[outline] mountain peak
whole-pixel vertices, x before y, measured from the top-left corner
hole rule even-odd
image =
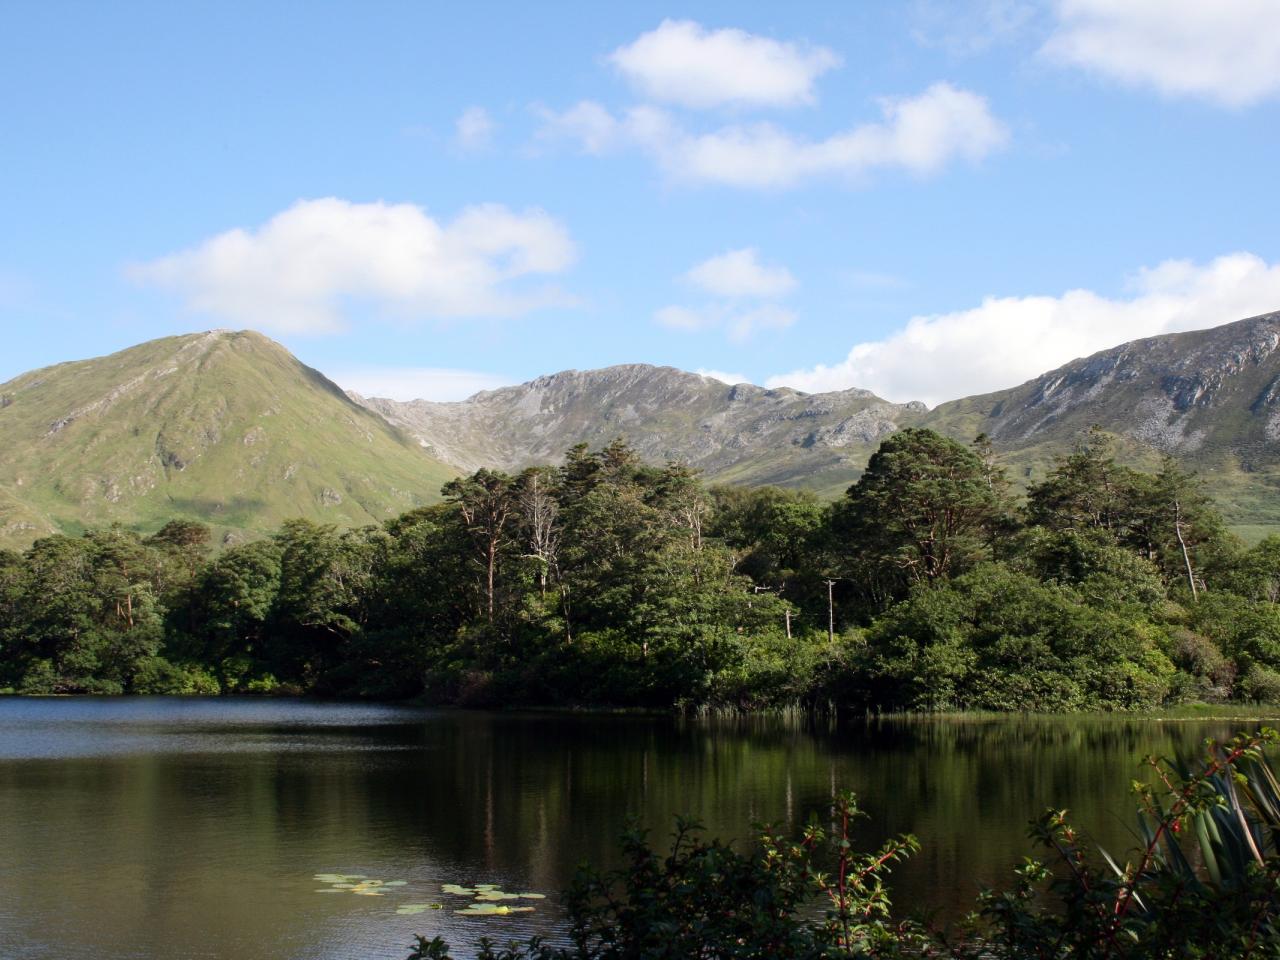
[[[354,402],[322,374],[302,364],[282,346],[257,332],[216,330],[153,340],[104,357],[61,364],[21,375],[0,387],[0,543],[22,543],[47,532],[115,521],[152,528],[175,516],[201,520],[221,528],[266,531],[290,516],[304,516],[346,524],[371,522],[439,498],[439,486],[455,472],[429,457],[419,444]]]

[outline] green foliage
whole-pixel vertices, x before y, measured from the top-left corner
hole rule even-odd
[[[1161,701],[1174,668],[1155,644],[1152,632],[1106,609],[1085,602],[1073,588],[1052,582],[1043,582],[1001,564],[984,564],[944,585],[918,585],[907,600],[891,609],[868,630],[867,697],[881,708],[919,710],[958,709],[1061,711],[1085,709],[1128,709],[1153,706]]]
[[[684,464],[646,465],[622,442],[572,449],[560,468],[532,468],[514,476],[487,470],[447,483],[443,502],[356,530],[295,518],[267,538],[210,553],[208,528],[180,518],[146,539],[117,527],[39,540],[23,555],[0,552],[0,685],[29,692],[302,692],[385,699],[418,697],[473,706],[584,704],[655,708],[754,710],[793,706],[862,710],[1132,710],[1176,703],[1272,698],[1280,665],[1280,539],[1246,550],[1226,534],[1192,479],[1167,464],[1155,475],[1117,467],[1100,435],[1058,464],[1020,512],[1007,498],[1008,482],[988,443],[968,448],[925,430],[909,429],[886,438],[867,472],[841,503],[827,509],[809,495],[777,490],[710,489]]]
[[[1273,731],[1242,735],[1223,745],[1209,744],[1206,757],[1194,772],[1185,764],[1148,758],[1156,783],[1137,782],[1139,845],[1121,862],[1096,849],[1070,823],[1065,811],[1049,811],[1033,825],[1032,836],[1058,865],[1056,870],[1029,858],[1017,872],[1015,886],[1006,892],[985,892],[971,924],[970,942],[957,956],[1001,960],[1065,958],[1132,960],[1181,957],[1280,957],[1280,854],[1276,835],[1280,824],[1280,794],[1274,774],[1262,759],[1261,747],[1278,739]]]
[[[131,692],[139,694],[160,695],[217,695],[221,689],[217,678],[201,666],[173,664],[163,657],[155,656],[140,661],[132,679]]]
[[[1002,484],[994,482],[991,466],[969,448],[926,429],[910,427],[890,435],[873,455],[863,476],[850,488],[836,520],[847,551],[870,558],[874,574],[896,580],[894,574],[909,583],[944,580],[989,556],[991,536],[999,529],[1005,507]]]
[[[1245,698],[1258,702],[1274,703],[1280,700],[1280,671],[1255,663],[1251,664],[1240,685],[1241,693]]]

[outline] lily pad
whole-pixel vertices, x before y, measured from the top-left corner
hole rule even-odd
[[[454,912],[460,914],[474,916],[500,916],[520,912],[533,912],[533,907],[512,907],[488,903],[474,903],[465,908]]]
[[[539,900],[546,899],[546,895],[539,893],[521,893],[516,896],[522,899]]]
[[[385,881],[362,875],[329,873],[315,874],[315,879],[328,885],[328,889],[315,891],[326,893],[349,893],[362,896],[384,896],[387,889],[394,889],[406,885],[408,881],[398,880]]]
[[[472,896],[477,892],[477,888],[470,888],[451,883],[442,885],[441,890],[447,894],[461,896]]]
[[[520,894],[507,893],[500,890],[485,890],[477,893],[475,897],[476,901],[486,901],[495,902],[499,901],[520,899]]]

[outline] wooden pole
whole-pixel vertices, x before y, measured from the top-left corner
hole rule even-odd
[[[834,616],[833,595],[834,579],[828,579],[825,581],[828,588],[829,628],[829,641],[833,646],[834,642]]]

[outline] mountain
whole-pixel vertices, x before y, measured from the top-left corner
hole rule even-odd
[[[1115,435],[1119,460],[1150,470],[1167,453],[1202,474],[1233,526],[1250,538],[1280,527],[1280,312],[1204,330],[1138,340],[1074,361],[1017,387],[941,404],[891,403],[861,389],[816,394],[722,382],[668,367],[632,365],[559,373],[451,403],[400,402],[349,395],[261,334],[221,331],[152,341],[106,357],[35,370],[0,386],[0,546],[23,546],[39,535],[117,521],[146,530],[176,516],[208,521],[223,538],[264,533],[294,515],[346,525],[375,522],[437,498],[447,478],[483,466],[514,470],[533,463],[555,463],[577,442],[598,447],[621,435],[652,463],[675,459],[699,468],[713,482],[799,486],[833,497],[855,480],[882,439],[903,426],[925,425],[964,442],[986,432],[1021,485],[1035,481],[1095,423]]]
[[[1015,388],[940,404],[921,423],[954,437],[970,437],[985,431],[1025,476],[1036,476],[1054,453],[1066,450],[1094,423],[1119,438],[1121,459],[1147,467],[1167,453],[1203,475],[1230,520],[1247,534],[1280,522],[1280,311],[1205,330],[1165,335],[1133,341],[1071,362]]]
[[[466,471],[485,466],[511,470],[530,464],[558,462],[568,448],[583,441],[597,448],[622,435],[648,462],[680,460],[702,470],[707,477],[718,482],[801,485],[826,492],[839,492],[858,474],[883,437],[897,429],[900,422],[918,420],[928,409],[921,403],[892,404],[862,389],[810,395],[787,388],[767,389],[744,383],[733,386],[673,368],[631,364],[590,371],[568,371],[538,378],[522,385],[481,392],[464,401],[448,403],[354,398],[419,439],[433,455]]]
[[[0,386],[0,545],[23,546],[39,535],[113,522],[153,530],[169,518],[184,517],[211,523],[220,536],[268,531],[286,518],[299,516],[346,525],[375,522],[439,498],[439,486],[458,471],[429,456],[416,441],[351,400],[336,385],[267,338],[252,332],[217,331],[151,341],[106,357],[62,364],[26,373]]]
[[[700,468],[711,481],[796,486],[834,496],[856,479],[883,437],[904,426],[926,426],[965,442],[987,432],[1022,485],[1036,480],[1095,423],[1115,435],[1119,460],[1142,468],[1153,469],[1167,452],[1204,475],[1233,524],[1250,536],[1280,521],[1280,312],[1204,330],[1138,340],[1074,361],[1015,388],[945,403],[930,411],[920,403],[893,404],[861,389],[810,395],[786,388],[769,390],[747,384],[729,385],[667,367],[631,365],[556,374],[452,403],[355,398],[419,439],[435,456],[464,470],[554,462],[575,442],[600,445],[622,435],[650,461],[678,459]]]

